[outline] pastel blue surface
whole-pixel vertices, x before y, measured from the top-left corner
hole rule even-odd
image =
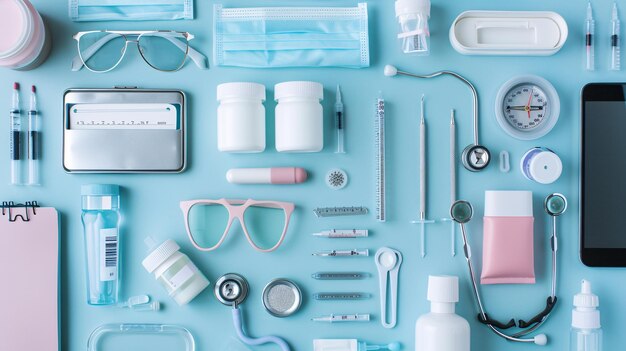
[[[145,65],[133,47],[120,67],[110,73],[70,72],[70,63],[77,50],[71,35],[83,29],[182,29],[197,35],[191,45],[211,57],[212,2],[196,0],[197,20],[172,22],[70,23],[65,0],[32,0],[51,28],[54,47],[50,57],[41,68],[27,72],[3,70],[0,74],[0,105],[9,108],[11,83],[18,80],[23,86],[37,85],[44,132],[43,186],[38,188],[12,187],[9,183],[8,152],[0,152],[0,198],[15,201],[38,200],[43,205],[56,207],[62,214],[62,265],[61,298],[63,350],[84,350],[91,331],[102,323],[141,322],[180,324],[192,330],[200,350],[220,350],[234,333],[230,309],[217,302],[209,288],[188,306],[178,307],[140,264],[145,255],[143,240],[146,235],[175,239],[212,282],[223,273],[238,272],[250,279],[251,295],[243,306],[248,333],[254,336],[273,334],[284,336],[295,350],[311,350],[312,338],[356,337],[376,344],[400,340],[408,351],[414,348],[414,323],[418,316],[427,312],[426,289],[428,274],[451,274],[461,276],[461,297],[457,312],[471,322],[473,350],[522,350],[540,347],[506,342],[479,325],[459,239],[456,258],[450,256],[449,225],[437,224],[427,226],[427,256],[420,259],[418,229],[409,222],[418,216],[418,126],[419,96],[425,93],[428,130],[428,218],[446,217],[449,205],[448,140],[449,109],[457,109],[458,153],[471,141],[471,98],[467,87],[448,77],[420,81],[403,77],[387,78],[381,73],[385,64],[396,64],[399,68],[419,74],[447,68],[461,73],[476,85],[480,99],[480,137],[495,157],[502,149],[511,152],[512,171],[503,175],[494,162],[485,172],[471,173],[458,166],[459,197],[473,202],[477,214],[468,229],[477,267],[481,262],[483,197],[486,189],[525,189],[534,191],[536,285],[481,286],[487,311],[497,319],[528,318],[543,308],[550,289],[549,221],[542,208],[543,197],[552,192],[562,192],[569,198],[569,211],[559,220],[560,240],[558,305],[543,329],[550,339],[544,350],[568,349],[571,302],[582,278],[589,279],[600,298],[606,349],[621,349],[626,306],[624,285],[617,283],[626,276],[622,269],[591,269],[583,266],[578,259],[578,164],[580,88],[589,81],[624,81],[626,72],[608,72],[610,0],[594,0],[597,39],[597,72],[583,71],[583,29],[586,1],[549,1],[500,2],[487,0],[434,2],[431,17],[432,53],[430,57],[403,56],[396,38],[397,28],[392,1],[369,1],[371,67],[367,69],[285,69],[267,70],[216,68],[201,72],[190,62],[178,73],[160,73]],[[189,98],[189,169],[177,175],[81,175],[64,173],[62,166],[62,93],[67,88],[111,87],[117,85],[182,89]],[[85,289],[83,235],[80,219],[80,185],[97,182],[122,185],[123,228],[123,297],[146,293],[165,304],[165,309],[157,313],[137,313],[121,309],[87,306]],[[453,19],[462,11],[469,10],[555,10],[569,23],[569,37],[562,51],[550,57],[476,57],[459,55],[448,43],[448,29]],[[221,197],[266,199],[296,202],[297,207],[286,241],[276,253],[256,253],[248,244],[239,228],[233,228],[224,246],[211,254],[195,251],[186,236],[178,204],[180,200]],[[325,149],[316,154],[280,154],[273,150],[273,85],[287,80],[313,80],[325,84]],[[268,87],[267,117],[268,139],[266,153],[239,156],[216,151],[216,84],[234,81],[256,81]],[[553,132],[538,140],[527,142],[512,139],[502,131],[494,119],[494,99],[499,87],[512,76],[536,73],[552,82],[561,96],[561,116]],[[387,156],[388,222],[377,223],[373,216],[317,220],[311,212],[316,206],[365,205],[374,210],[373,101],[381,90],[387,100]],[[378,282],[373,258],[331,259],[311,257],[312,250],[365,247],[373,252],[382,245],[401,250],[405,259],[400,274],[399,317],[396,329],[383,329],[379,319]],[[302,166],[311,172],[310,182],[289,186],[239,186],[226,183],[225,172],[232,167]],[[300,313],[281,320],[264,312],[260,295],[265,284],[278,276],[295,280],[307,295]],[[534,146],[551,147],[564,162],[564,174],[555,184],[544,186],[525,180],[516,165],[525,151]],[[341,84],[347,116],[346,155],[335,155],[332,110],[336,85]],[[315,282],[309,274],[324,270],[364,270],[374,274],[369,280],[354,282]],[[373,313],[375,321],[365,324],[338,325],[313,324],[309,318],[330,313]],[[354,290],[372,293],[374,298],[360,302],[340,303],[311,301],[313,292],[332,291]],[[312,233],[326,228],[370,228],[372,237],[358,240],[330,240],[311,237]],[[354,1],[236,1],[227,1],[226,6],[299,5],[355,6]],[[335,166],[345,169],[351,181],[344,190],[334,191],[327,188],[322,177]],[[0,145],[8,145],[8,123],[1,124]],[[271,345],[257,350],[276,350]],[[626,19],[626,6],[620,12]],[[127,345],[130,351],[139,345]]]

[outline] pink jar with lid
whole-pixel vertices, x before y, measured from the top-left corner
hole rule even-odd
[[[47,57],[49,53],[51,44],[48,33],[42,18],[32,4],[27,0],[0,0],[0,67],[5,67],[18,70],[29,70],[38,67]]]

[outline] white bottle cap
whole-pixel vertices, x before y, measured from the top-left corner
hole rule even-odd
[[[395,9],[396,17],[408,14],[425,13],[427,17],[430,17],[430,13],[431,7],[430,0],[399,0],[395,2]]]
[[[266,99],[266,95],[265,86],[261,84],[248,82],[233,82],[221,84],[217,86],[217,100],[220,101],[224,99],[231,98],[240,98],[257,99],[263,101]]]
[[[179,245],[175,241],[168,239],[159,246],[146,257],[142,262],[142,264],[147,271],[151,273],[170,257],[175,253],[179,251],[180,249]],[[148,244],[148,237],[145,242]]]
[[[323,100],[323,85],[319,83],[315,82],[305,81],[293,81],[289,82],[285,82],[276,84],[274,90],[275,100],[277,101],[280,99],[287,97],[299,97],[315,99],[319,100]]]
[[[550,184],[558,180],[562,173],[562,168],[563,168],[561,160],[554,152],[548,151],[543,151],[534,155],[528,162],[528,172],[532,180],[533,180],[541,184]],[[522,157],[522,173],[528,178],[524,171],[523,160],[527,157]]]
[[[581,292],[575,295],[573,303],[575,308],[572,312],[572,327],[582,329],[598,329],[601,327],[600,320],[600,312],[596,309],[599,305],[599,297],[591,292],[591,283],[586,280],[581,280]]]
[[[428,279],[428,284],[427,299],[432,302],[441,303],[455,303],[459,301],[459,297],[458,276],[434,276],[430,275]]]
[[[484,215],[487,217],[533,217],[532,191],[485,191],[485,206]]]

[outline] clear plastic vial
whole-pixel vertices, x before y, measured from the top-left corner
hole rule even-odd
[[[430,51],[430,35],[428,23],[431,7],[430,0],[399,0],[395,2],[395,12],[400,26],[400,30],[398,37],[402,42],[402,49],[405,54],[429,55]]]
[[[574,308],[572,312],[572,323],[570,339],[570,351],[602,351],[602,332],[600,320],[600,313],[598,309],[599,303],[599,297],[591,292],[591,286],[590,282],[586,280],[582,280],[581,285],[581,292],[574,296]]]
[[[278,103],[275,112],[275,146],[278,152],[317,152],[323,149],[323,109],[320,102],[323,98],[323,85],[315,82],[298,81],[278,83],[275,87],[275,99]]]
[[[167,240],[158,246],[151,237],[147,237],[145,242],[149,249],[150,253],[142,262],[143,266],[148,272],[153,274],[156,280],[166,289],[170,296],[176,301],[178,305],[184,305],[188,303],[204,290],[209,285],[209,281],[189,258],[189,257],[179,251],[180,249],[179,245],[173,240]]]
[[[261,84],[242,82],[234,82],[217,85],[217,99],[220,103],[217,112],[217,132],[218,150],[224,152],[254,153],[264,151],[266,145],[265,130],[265,110],[263,103],[266,98],[265,86]]]
[[[110,305],[118,303],[119,285],[120,280],[119,267],[120,261],[119,238],[120,215],[119,210],[120,203],[119,186],[106,184],[91,184],[82,186],[81,190],[82,204],[82,221],[84,229],[87,271],[87,302],[91,305]]]

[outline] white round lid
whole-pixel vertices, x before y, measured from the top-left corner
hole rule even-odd
[[[247,82],[231,82],[229,83],[224,83],[217,86],[217,100],[220,101],[224,99],[231,98],[242,98],[257,99],[265,102],[266,97],[266,93],[265,86],[261,84],[257,83]]]
[[[142,262],[142,264],[147,271],[151,273],[156,269],[172,255],[180,250],[179,246],[174,240],[169,239],[164,242],[147,256]]]
[[[407,14],[424,13],[430,18],[431,5],[429,0],[399,0],[395,2],[395,9],[396,17]]]
[[[532,192],[530,191],[485,191],[485,207],[484,214],[485,216],[506,217],[533,217]]]
[[[275,100],[277,101],[282,98],[289,97],[300,97],[321,100],[323,99],[323,85],[319,83],[315,82],[307,81],[292,81],[280,83],[275,85],[274,90]]]
[[[447,303],[455,303],[459,301],[459,293],[458,276],[434,276],[430,275],[428,279],[428,284],[427,299],[432,302]]]
[[[533,179],[534,180],[541,184],[550,184],[556,181],[561,175],[563,166],[560,158],[555,153],[548,151],[542,151],[534,156],[531,160],[528,166],[528,170]]]
[[[0,2],[0,58],[9,57],[18,52],[27,44],[32,34],[34,23],[28,7],[24,1],[20,0],[4,0]]]

